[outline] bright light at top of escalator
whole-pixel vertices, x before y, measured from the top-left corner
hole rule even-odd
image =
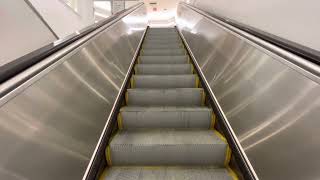
[[[147,19],[142,17],[138,17],[129,16],[125,17],[124,17],[122,21],[127,24],[136,24],[143,23],[147,23]]]

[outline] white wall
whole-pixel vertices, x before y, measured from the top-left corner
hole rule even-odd
[[[49,29],[23,0],[0,0],[0,22],[1,26],[0,31],[0,66],[1,66],[13,60],[31,52],[52,42],[56,40],[55,36],[53,34]]]
[[[57,35],[61,38],[73,33],[78,30],[82,29],[93,23],[94,23],[93,8],[93,4],[92,0],[82,0],[77,2],[78,6],[78,11],[92,17],[82,18],[80,14],[78,14],[70,7],[62,1],[58,0],[29,0],[34,7],[41,15]],[[88,12],[83,12],[84,8],[88,8]],[[82,4],[84,5],[78,3],[87,1],[88,3]],[[86,4],[89,7],[85,7]]]
[[[179,0],[144,0],[144,4],[145,3],[147,7],[148,15],[149,25],[153,27],[159,27],[174,26],[175,24],[175,16],[177,7]],[[158,4],[154,5],[150,5],[150,2],[155,2]],[[152,9],[154,8],[158,9],[155,11]]]
[[[286,39],[293,41],[300,44],[314,49],[320,51],[320,8],[320,0],[310,0],[306,1],[300,0],[183,0],[197,6],[206,11],[212,12],[221,16],[223,16],[259,29]]]

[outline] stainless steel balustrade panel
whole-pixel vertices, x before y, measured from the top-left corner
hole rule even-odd
[[[299,71],[293,69],[283,63],[283,59],[252,44],[235,34],[223,29],[213,22],[183,5],[179,5],[177,25],[188,43],[210,86],[239,140],[260,179],[266,180],[285,179],[303,179],[308,180],[320,178],[320,159],[317,155],[320,151],[320,88],[319,84],[305,76],[303,70]]]
[[[141,7],[113,25],[62,59],[60,64],[36,81],[26,89],[11,99],[0,108],[0,179],[13,180],[31,180],[81,179],[87,166],[112,107],[127,72],[135,51],[146,27],[146,7]]]

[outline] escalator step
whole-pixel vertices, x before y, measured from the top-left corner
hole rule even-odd
[[[140,56],[139,59],[139,63],[142,64],[187,64],[189,61],[188,56]]]
[[[189,64],[139,64],[135,66],[135,74],[141,75],[139,74],[148,75],[169,75],[188,74],[192,74],[192,72],[193,70],[191,65]]]
[[[173,55],[186,55],[186,53],[185,49],[181,48],[177,49],[145,49],[139,54],[144,55],[159,55],[157,56],[166,55],[164,56]]]
[[[213,130],[169,129],[130,129],[128,130],[120,130],[113,138],[107,151],[109,151],[107,155],[111,164],[116,166],[121,165],[139,165],[137,166],[154,165],[163,166],[170,165],[177,166],[181,165],[198,166],[206,165],[218,167],[223,167],[227,150],[227,144],[215,134]]]
[[[160,31],[156,31],[152,30],[154,31],[149,31],[147,32],[147,36],[155,35],[156,33],[156,35],[161,34],[177,35],[177,31],[176,30],[172,30]]]
[[[151,37],[166,37],[164,38],[169,37],[178,37],[180,36],[176,33],[178,32],[154,32],[152,33],[148,33],[146,37],[146,38]]]
[[[165,44],[156,44],[148,43],[144,43],[142,49],[163,49],[174,48],[174,49],[183,47],[182,44],[183,43]]]
[[[157,44],[162,43],[163,45],[163,43],[167,44],[174,43],[181,43],[181,40],[176,38],[164,39],[152,38],[148,38],[143,42],[148,43],[153,43]]]
[[[131,80],[131,88],[197,88],[199,83],[198,77],[195,75],[191,74],[189,75],[133,75],[132,79]]]
[[[151,47],[147,47],[142,49],[144,50],[142,51],[154,50],[158,50],[156,51],[161,50],[167,50],[168,48],[169,47],[163,48],[157,48]],[[184,50],[184,48],[180,47],[171,47],[170,50],[173,51]],[[155,55],[158,56],[169,56],[167,55]],[[145,55],[148,56],[150,55]],[[179,56],[181,56],[180,54]]]
[[[181,41],[180,37],[177,35],[169,35],[165,36],[159,35],[152,35],[154,36],[150,36],[146,37],[144,41],[152,40],[155,41],[170,41],[168,42],[175,41]]]
[[[212,114],[212,110],[206,107],[142,107],[126,106],[120,109],[120,115],[118,118],[118,122],[122,129],[141,128],[199,128],[208,129],[213,127],[215,119],[214,115]]]
[[[232,180],[232,178],[229,174],[227,170],[222,168],[206,167],[164,167],[166,166],[160,167],[150,167],[132,166],[130,167],[113,167],[107,170],[103,173],[103,177],[99,178],[102,180]]]
[[[153,40],[158,41],[156,40],[161,40],[165,41],[163,40],[170,41],[181,41],[181,38],[180,40],[179,36],[176,35],[166,36],[165,37],[161,36],[153,35],[155,36],[150,36],[146,37],[145,41],[146,40]]]
[[[126,99],[128,105],[139,106],[200,106],[204,104],[204,93],[203,89],[199,88],[178,88],[176,89],[129,89],[127,90]]]
[[[179,48],[183,48],[182,43],[181,41],[173,41],[169,42],[165,41],[145,41],[144,46],[143,46],[142,50],[146,49],[144,47],[147,46],[167,46],[166,50],[167,49],[171,49],[173,47]],[[158,48],[161,49],[166,49],[164,48]],[[153,49],[155,49],[154,47]]]

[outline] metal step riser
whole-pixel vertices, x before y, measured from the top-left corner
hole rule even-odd
[[[219,167],[223,168],[227,150],[227,144],[221,139],[211,130],[201,130],[193,129],[195,130],[175,129],[131,129],[129,130],[120,130],[116,136],[112,140],[108,149],[109,151],[109,158],[114,166],[121,165],[138,165],[142,166],[147,165],[155,165],[160,166],[164,165],[173,166],[186,165],[190,166],[207,165]]]
[[[172,49],[176,50],[185,49],[181,46],[157,46],[159,47],[153,46],[145,46],[141,49],[146,50],[159,50]]]
[[[234,180],[229,174],[227,170],[223,168],[201,167],[138,167],[132,166],[134,167],[112,167],[107,169],[103,174],[104,176],[99,179],[102,180],[182,180],[186,179],[203,180]]]
[[[212,111],[166,111],[165,109],[162,111],[127,111],[121,112],[119,121],[123,122],[121,124],[123,129],[144,128],[200,128],[207,129],[211,126],[212,120]]]
[[[186,52],[184,48],[183,47],[171,48],[162,48],[160,49],[156,48],[152,48],[146,47],[148,48],[144,48],[143,47],[142,52],[156,52],[167,53],[176,52],[180,52],[178,53],[182,52],[186,54]],[[168,55],[164,55],[166,56],[170,56],[170,54]]]
[[[166,76],[162,75],[160,76],[156,76],[148,75],[150,76],[142,75],[144,76],[138,75],[137,76],[133,76],[131,82],[132,88],[196,88],[198,84],[199,84],[196,76],[194,75],[184,75]]]
[[[128,89],[127,94],[126,100],[128,105],[139,106],[200,106],[204,104],[204,93],[202,89],[198,89],[194,88],[195,89],[165,89],[161,90],[139,89]]]
[[[159,41],[163,40],[170,41],[176,40],[174,41],[182,40],[177,36],[168,36],[164,37],[160,36],[149,36],[144,40],[152,40],[156,41],[161,40]]]
[[[127,165],[148,166],[212,166],[223,167],[223,158],[225,154],[225,145],[215,145],[210,144],[206,145],[201,145],[201,151],[198,145],[177,145],[163,146],[159,145],[143,147],[136,147],[128,146],[116,147],[118,146],[111,147],[111,154],[112,164],[115,166]]]
[[[182,40],[173,38],[169,39],[154,39],[146,38],[144,42],[145,43],[181,43],[181,41]]]
[[[173,44],[177,45],[182,44],[182,41],[180,40],[162,41],[164,40],[145,40],[143,43],[143,45],[147,44],[160,45]]]
[[[177,35],[168,35],[164,36],[160,35],[149,35],[144,38],[146,39],[159,39],[163,40],[164,39],[168,40],[175,39],[180,39],[178,40],[182,39]]]
[[[152,34],[175,34],[179,33],[175,30],[172,30],[168,31],[149,31],[148,30],[147,35]]]
[[[138,63],[143,64],[185,64],[189,63],[188,57],[186,56],[160,56],[162,57],[156,56],[140,56],[138,62]]]
[[[155,64],[149,65],[144,65],[140,64],[142,65],[137,65],[135,68],[135,74],[140,75],[177,75],[188,74],[192,74],[192,68],[189,64],[183,65],[185,64],[177,65],[173,65],[169,66],[165,65],[153,65]],[[163,67],[166,66],[168,67]]]
[[[179,55],[186,55],[186,51],[184,50],[179,50],[181,49],[166,51],[168,50],[158,50],[160,49],[153,50],[147,49],[149,50],[145,50],[140,53],[141,55],[148,56],[148,55],[151,56],[165,56],[172,55],[170,56]]]
[[[173,49],[179,48],[183,48],[182,44],[157,44],[159,45],[155,44],[146,44],[142,46],[142,49],[148,48],[153,49],[168,49],[175,48]]]

